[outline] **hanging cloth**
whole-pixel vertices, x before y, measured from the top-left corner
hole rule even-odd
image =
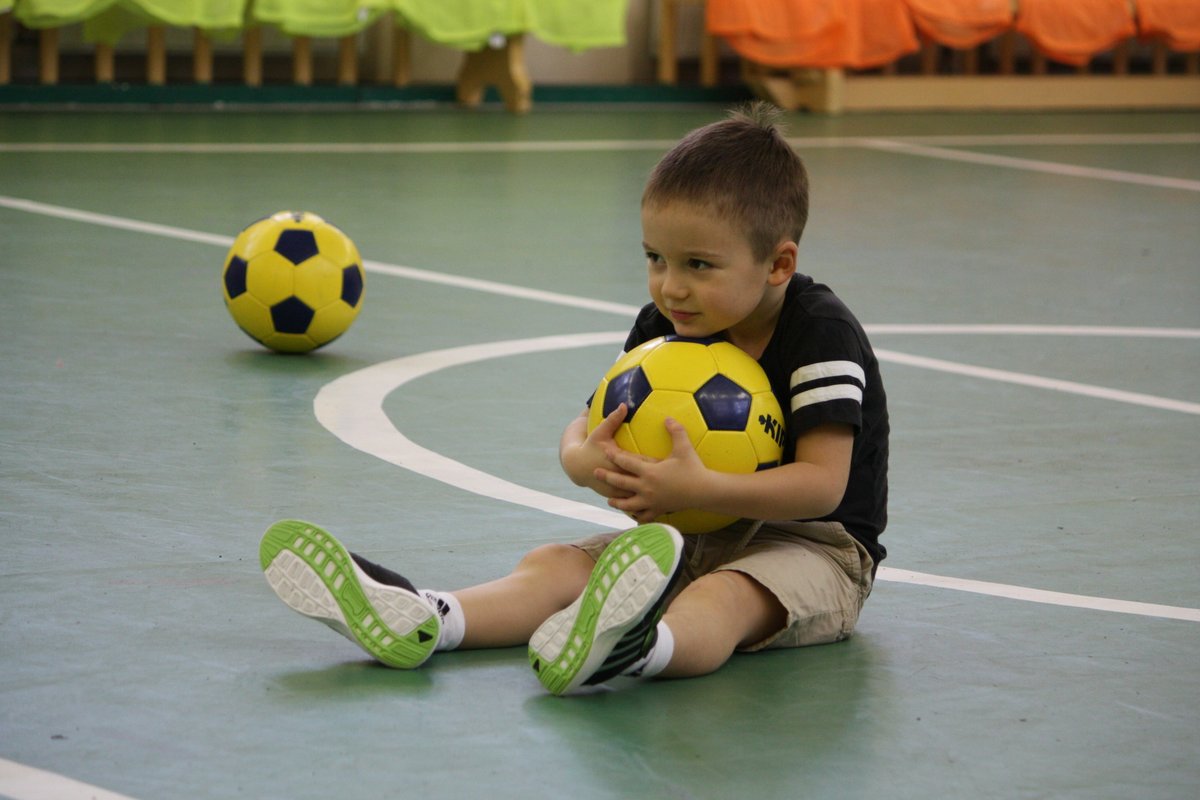
[[[1086,65],[1095,54],[1111,49],[1118,43],[1137,34],[1129,0],[1019,0],[1016,29],[1027,36],[1039,51],[1052,60],[1076,66]]]
[[[1013,21],[1013,0],[906,0],[917,27],[926,37],[939,44],[956,49],[969,49],[995,38],[1011,28]]]
[[[29,28],[57,28],[83,22],[84,41],[114,45],[129,31],[155,25],[198,28],[208,31],[225,31],[241,28],[247,0],[19,0],[14,9],[16,19]]]
[[[1138,0],[1137,5],[1138,28],[1143,37],[1163,39],[1172,50],[1183,52],[1200,50],[1200,0]]]
[[[370,25],[384,9],[382,0],[253,0],[251,8],[251,22],[274,25],[289,36],[321,37],[338,38],[353,35]]]
[[[623,46],[626,41],[626,16],[628,0],[472,0],[382,0],[397,12],[403,26],[436,43],[471,51],[482,49],[493,35],[531,34],[544,42],[578,51],[591,48]]]
[[[786,68],[870,68],[888,63],[919,48],[914,25],[903,0],[708,0],[706,7],[706,27],[709,33],[724,38],[741,57],[763,65]]]

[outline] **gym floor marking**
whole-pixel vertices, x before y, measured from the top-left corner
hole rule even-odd
[[[1112,181],[1163,188],[1200,192],[1200,181],[951,149],[947,146],[1032,146],[1191,145],[1200,143],[1200,134],[1137,134],[1047,135],[913,136],[879,137],[797,137],[787,140],[795,147],[803,149],[854,147],[1081,178]],[[280,143],[120,143],[20,142],[0,143],[0,152],[55,153],[286,154],[429,154],[665,151],[675,144],[675,140],[551,140],[512,142]]]
[[[653,139],[631,140],[606,139],[602,140],[558,140],[499,142],[207,142],[178,143],[168,142],[0,142],[0,152],[46,153],[244,154],[403,154],[529,152],[602,152],[667,150],[677,143],[677,139]],[[1200,134],[1170,133],[1166,134],[1010,134],[859,137],[855,136],[789,137],[788,142],[798,148],[871,147],[881,142],[938,147],[1011,146],[1127,146],[1200,144]]]
[[[313,403],[319,420],[342,439],[379,457],[450,484],[502,500],[608,526],[625,521],[622,515],[520,487],[419,447],[398,432],[383,413],[359,408],[360,420],[336,411],[337,385],[368,372],[379,400],[412,378],[459,363],[480,360],[478,352],[491,352],[485,358],[527,352],[623,341],[622,333],[556,337],[469,347],[420,355],[378,365],[398,369],[399,382],[377,381],[371,367],[344,377],[323,388]],[[963,152],[922,145],[921,141],[961,145],[1040,144],[1200,144],[1200,135],[1153,135],[929,137],[794,139],[796,146],[857,146],[924,156],[1168,188],[1200,191],[1200,182]],[[97,152],[105,150],[129,152],[461,152],[665,149],[674,141],[632,141],[473,143],[243,145],[239,144],[0,144],[0,151]],[[884,361],[1200,415],[1200,404],[883,350],[876,353]],[[1200,621],[1200,610],[1093,598],[884,568],[881,578],[1022,599]],[[370,261],[363,266],[373,272],[502,295],[629,316],[638,310],[633,306]],[[228,247],[234,238],[0,195],[0,207],[180,240]],[[1160,336],[1174,338],[1196,338],[1200,332],[1192,329],[1028,326],[895,325],[867,326],[874,333],[959,333]],[[394,433],[381,445],[374,438],[387,431]]]
[[[0,795],[18,800],[132,800],[129,797],[110,791],[61,775],[0,758]]]
[[[623,515],[532,490],[479,471],[416,445],[400,433],[381,410],[382,398],[413,378],[457,364],[521,353],[623,342],[624,333],[601,333],[558,336],[438,351],[387,362],[350,374],[322,388],[314,402],[314,410],[322,424],[352,446],[400,466],[454,486],[497,499],[611,527],[625,522]],[[881,568],[879,578],[1016,599],[1195,621],[1200,621],[1200,610],[1049,592],[1036,589]],[[877,349],[880,360],[974,377],[1060,391],[1190,414],[1200,414],[1200,404]],[[866,328],[873,333],[1059,335],[1200,338],[1200,330],[1183,328],[1124,328],[1095,326],[885,324]],[[630,317],[639,309],[633,306],[365,260],[364,267],[373,272],[519,298],[587,309]],[[229,247],[233,238],[0,195],[0,207],[175,239]],[[354,392],[344,393],[347,386],[356,386]],[[374,396],[374,405],[361,401]],[[361,378],[367,386],[356,385]]]
[[[471,493],[610,528],[628,527],[628,519],[620,513],[533,490],[473,468],[417,445],[393,425],[382,408],[385,398],[404,384],[447,368],[509,356],[600,345],[610,346],[624,342],[627,331],[554,336],[472,345],[427,352],[380,363],[342,376],[321,388],[314,400],[314,412],[319,422],[347,445],[390,463]],[[1070,594],[1025,587],[914,572],[881,566],[876,578],[886,580],[1046,604],[1200,622],[1200,609]]]
[[[1200,145],[1200,134],[1134,134],[1048,135],[791,138],[795,147],[856,147],[1076,177],[1115,181],[1161,188],[1200,191],[1200,182],[946,149],[952,147],[1127,145]],[[51,153],[340,153],[349,154],[515,152],[666,151],[676,140],[546,141],[548,142],[263,144],[247,143],[0,143],[0,152]],[[322,388],[313,403],[319,419],[338,435],[357,439],[366,433],[345,424],[348,416],[337,394],[351,379],[373,370],[378,402],[402,384],[424,374],[475,360],[564,348],[619,343],[625,334],[599,333],[473,346],[425,354],[378,365],[346,376]],[[473,488],[486,487],[499,499],[526,505],[535,500],[537,509],[609,526],[625,518],[615,512],[547,495],[507,482],[414,445],[393,426],[380,407],[370,409],[371,436],[390,429],[394,434],[375,456],[420,462],[429,476],[447,482],[471,479]],[[1082,596],[880,567],[881,579],[1045,603],[1200,622],[1200,610]],[[126,796],[57,774],[0,758],[0,794],[23,800],[84,800],[131,800]],[[1083,326],[977,325],[913,325],[869,325],[873,333],[894,333],[1104,336],[1198,338],[1200,331],[1192,329],[1118,328]],[[638,309],[632,306],[367,261],[363,267],[382,274],[629,316]],[[0,195],[0,207],[178,240],[228,247],[234,238]],[[1196,404],[1167,400],[1167,409],[1195,413]],[[1102,389],[1101,397],[1113,390],[1061,382],[1057,390]],[[890,356],[922,360],[931,369],[935,360],[885,351]],[[984,368],[955,364],[950,371],[966,368],[965,375]],[[974,375],[1002,380],[1019,374]],[[1114,395],[1106,399],[1137,402]]]
[[[883,139],[863,140],[860,145],[867,148],[924,157],[1039,172],[1062,176],[1104,180],[1163,188],[1200,192],[1200,181],[1151,175],[1053,162],[951,149]]]

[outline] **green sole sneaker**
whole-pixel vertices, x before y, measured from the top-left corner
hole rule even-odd
[[[405,669],[417,667],[431,655],[438,640],[440,620],[436,610],[415,592],[378,582],[366,574],[336,538],[316,525],[298,520],[284,520],[274,524],[265,532],[260,545],[260,562],[267,582],[283,602],[297,612],[327,625],[359,646],[375,659],[390,667]]]
[[[632,529],[613,540],[601,555],[582,594],[570,606],[547,619],[534,633],[529,644],[529,661],[544,687],[557,696],[584,686],[599,683],[616,675],[642,657],[661,617],[668,594],[679,573],[683,546],[682,536],[672,527],[660,524],[649,524]]]

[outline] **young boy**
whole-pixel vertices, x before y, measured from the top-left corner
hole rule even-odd
[[[808,179],[803,163],[785,141],[768,106],[761,104],[690,133],[660,161],[650,177],[641,204],[650,297],[627,339],[626,350],[657,336],[723,337],[761,362],[788,417],[785,464],[744,476],[715,472],[703,466],[681,425],[668,420],[674,451],[661,461],[618,450],[612,437],[627,413],[623,404],[588,435],[586,411],[566,426],[560,445],[562,468],[575,483],[592,488],[641,525],[630,530],[534,548],[506,578],[451,593],[416,589],[407,579],[346,551],[331,535],[308,523],[287,520],[270,528],[259,553],[268,581],[286,605],[330,625],[386,665],[410,669],[437,650],[529,644],[530,663],[545,687],[557,695],[619,676],[690,677],[715,671],[735,652],[839,641],[851,634],[885,550],[877,541],[886,523],[888,416],[877,361],[860,324],[829,289],[796,272],[798,245],[808,216]],[[667,512],[693,508],[739,517],[741,521],[714,533],[685,536],[652,520]]]

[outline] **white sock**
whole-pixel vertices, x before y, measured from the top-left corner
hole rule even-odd
[[[671,630],[663,621],[659,621],[656,627],[657,638],[655,643],[644,657],[630,666],[622,674],[628,676],[648,679],[659,674],[668,666],[674,651],[674,639]]]
[[[440,631],[435,651],[453,650],[460,645],[465,635],[465,616],[460,603],[454,595],[448,592],[443,592],[422,589],[417,591],[438,611],[440,619]]]

